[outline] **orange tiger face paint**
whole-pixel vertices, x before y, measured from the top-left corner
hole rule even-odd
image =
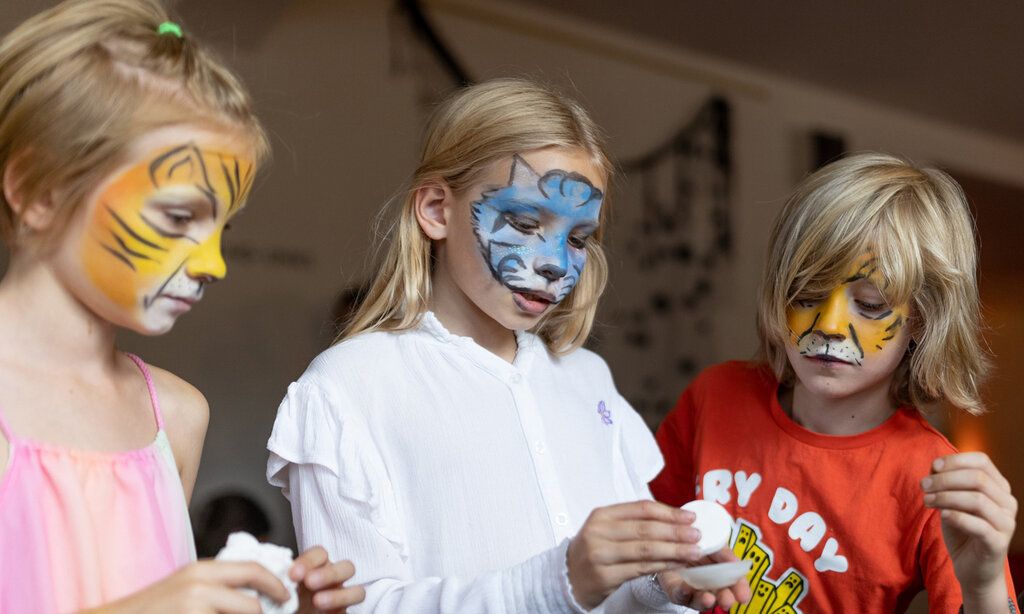
[[[254,164],[227,140],[214,138],[206,133],[192,133],[192,138],[158,146],[115,175],[96,194],[80,247],[81,262],[86,277],[118,310],[127,315],[127,325],[144,333],[154,334],[167,331],[179,316],[188,311],[202,298],[206,285],[225,276],[226,268],[221,251],[222,234],[229,219],[243,207],[254,177]]]
[[[910,304],[888,305],[881,291],[885,284],[877,268],[877,259],[869,252],[856,259],[844,280],[824,296],[798,296],[786,310],[790,339],[785,350],[800,382],[807,385],[828,383],[828,389],[836,393],[855,391],[867,385],[885,381],[892,375],[906,351],[909,340],[907,327]]]

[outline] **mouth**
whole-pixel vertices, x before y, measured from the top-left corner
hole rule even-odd
[[[538,315],[544,313],[549,307],[555,303],[555,296],[549,293],[540,291],[513,289],[513,299],[519,309],[533,315]]]
[[[200,300],[196,297],[187,297],[165,294],[161,294],[158,298],[167,299],[177,306],[186,310],[190,309]]]
[[[820,354],[812,356],[806,356],[807,359],[825,365],[843,364],[852,365],[853,363],[829,354]]]

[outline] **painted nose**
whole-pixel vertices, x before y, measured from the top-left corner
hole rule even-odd
[[[845,288],[841,287],[831,293],[820,306],[818,323],[815,328],[818,333],[828,338],[844,339],[848,330],[849,318],[847,299]]]
[[[536,273],[551,282],[558,280],[565,276],[568,268],[568,253],[565,238],[558,237],[553,239],[549,240],[548,249],[543,251],[534,263],[534,269]]]
[[[535,271],[550,282],[560,279],[566,275],[566,268],[550,263],[546,263],[535,267]]]
[[[226,276],[226,264],[223,258],[221,249],[222,231],[218,230],[197,247],[187,262],[185,271],[188,276],[204,283],[208,283],[222,279]]]

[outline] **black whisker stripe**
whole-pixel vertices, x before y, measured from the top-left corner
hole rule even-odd
[[[877,316],[872,318],[872,319],[877,320],[881,320],[886,318],[892,315],[893,311],[890,309],[881,314]]]
[[[195,156],[196,156],[202,176],[203,182],[205,189],[201,186],[196,186],[208,196],[213,206],[213,211],[214,217],[217,217],[218,210],[217,205],[217,199],[211,182],[208,173],[205,162],[203,158],[202,153],[194,143],[191,146]]]
[[[133,263],[129,261],[127,257],[122,254],[111,247],[103,243],[99,244],[112,255],[122,262],[134,271],[137,270]]]
[[[109,205],[105,205],[108,211],[117,223],[134,239],[146,246],[162,251],[168,251],[168,249],[150,241],[142,237],[131,228]]]
[[[143,303],[145,308],[147,308],[159,297],[170,282],[185,265],[185,261],[181,261],[183,262],[168,276],[157,290],[149,296],[143,298]]]
[[[820,312],[816,314],[814,319],[809,327],[799,335],[797,339],[797,343],[801,342],[803,338],[811,333],[820,317]]]
[[[885,333],[891,331],[899,327],[903,324],[903,317],[899,316],[892,324],[885,329]]]
[[[864,356],[864,351],[859,341],[859,339],[854,328],[852,324],[848,324],[848,329],[850,333],[851,337],[857,348],[860,353],[861,358],[865,357]]]
[[[882,338],[882,341],[887,341],[892,339],[896,336],[894,335],[890,335],[890,336]]]
[[[149,256],[136,251],[129,248],[122,238],[112,229],[109,228],[111,235],[122,249],[124,253],[133,257],[156,262],[153,258]]]

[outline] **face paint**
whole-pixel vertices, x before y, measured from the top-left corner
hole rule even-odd
[[[479,248],[494,279],[511,291],[518,307],[524,311],[537,314],[565,299],[577,283],[586,262],[586,239],[597,229],[603,193],[581,174],[554,169],[540,176],[517,154],[513,159],[508,185],[484,192],[471,208],[472,222]]]
[[[98,195],[81,248],[84,271],[94,286],[146,332],[161,332],[170,328],[176,318],[201,299],[206,284],[224,277],[227,270],[221,254],[221,238],[226,223],[243,206],[254,177],[253,163],[234,154],[202,147],[194,141],[171,147],[163,147],[143,157],[142,161],[119,174]]]
[[[792,342],[801,356],[825,363],[843,363],[861,367],[871,355],[882,353],[906,323],[910,305],[888,306],[878,289],[884,283],[877,270],[875,257],[869,254],[858,259],[845,280],[825,297],[798,298],[787,310],[787,318]]]

